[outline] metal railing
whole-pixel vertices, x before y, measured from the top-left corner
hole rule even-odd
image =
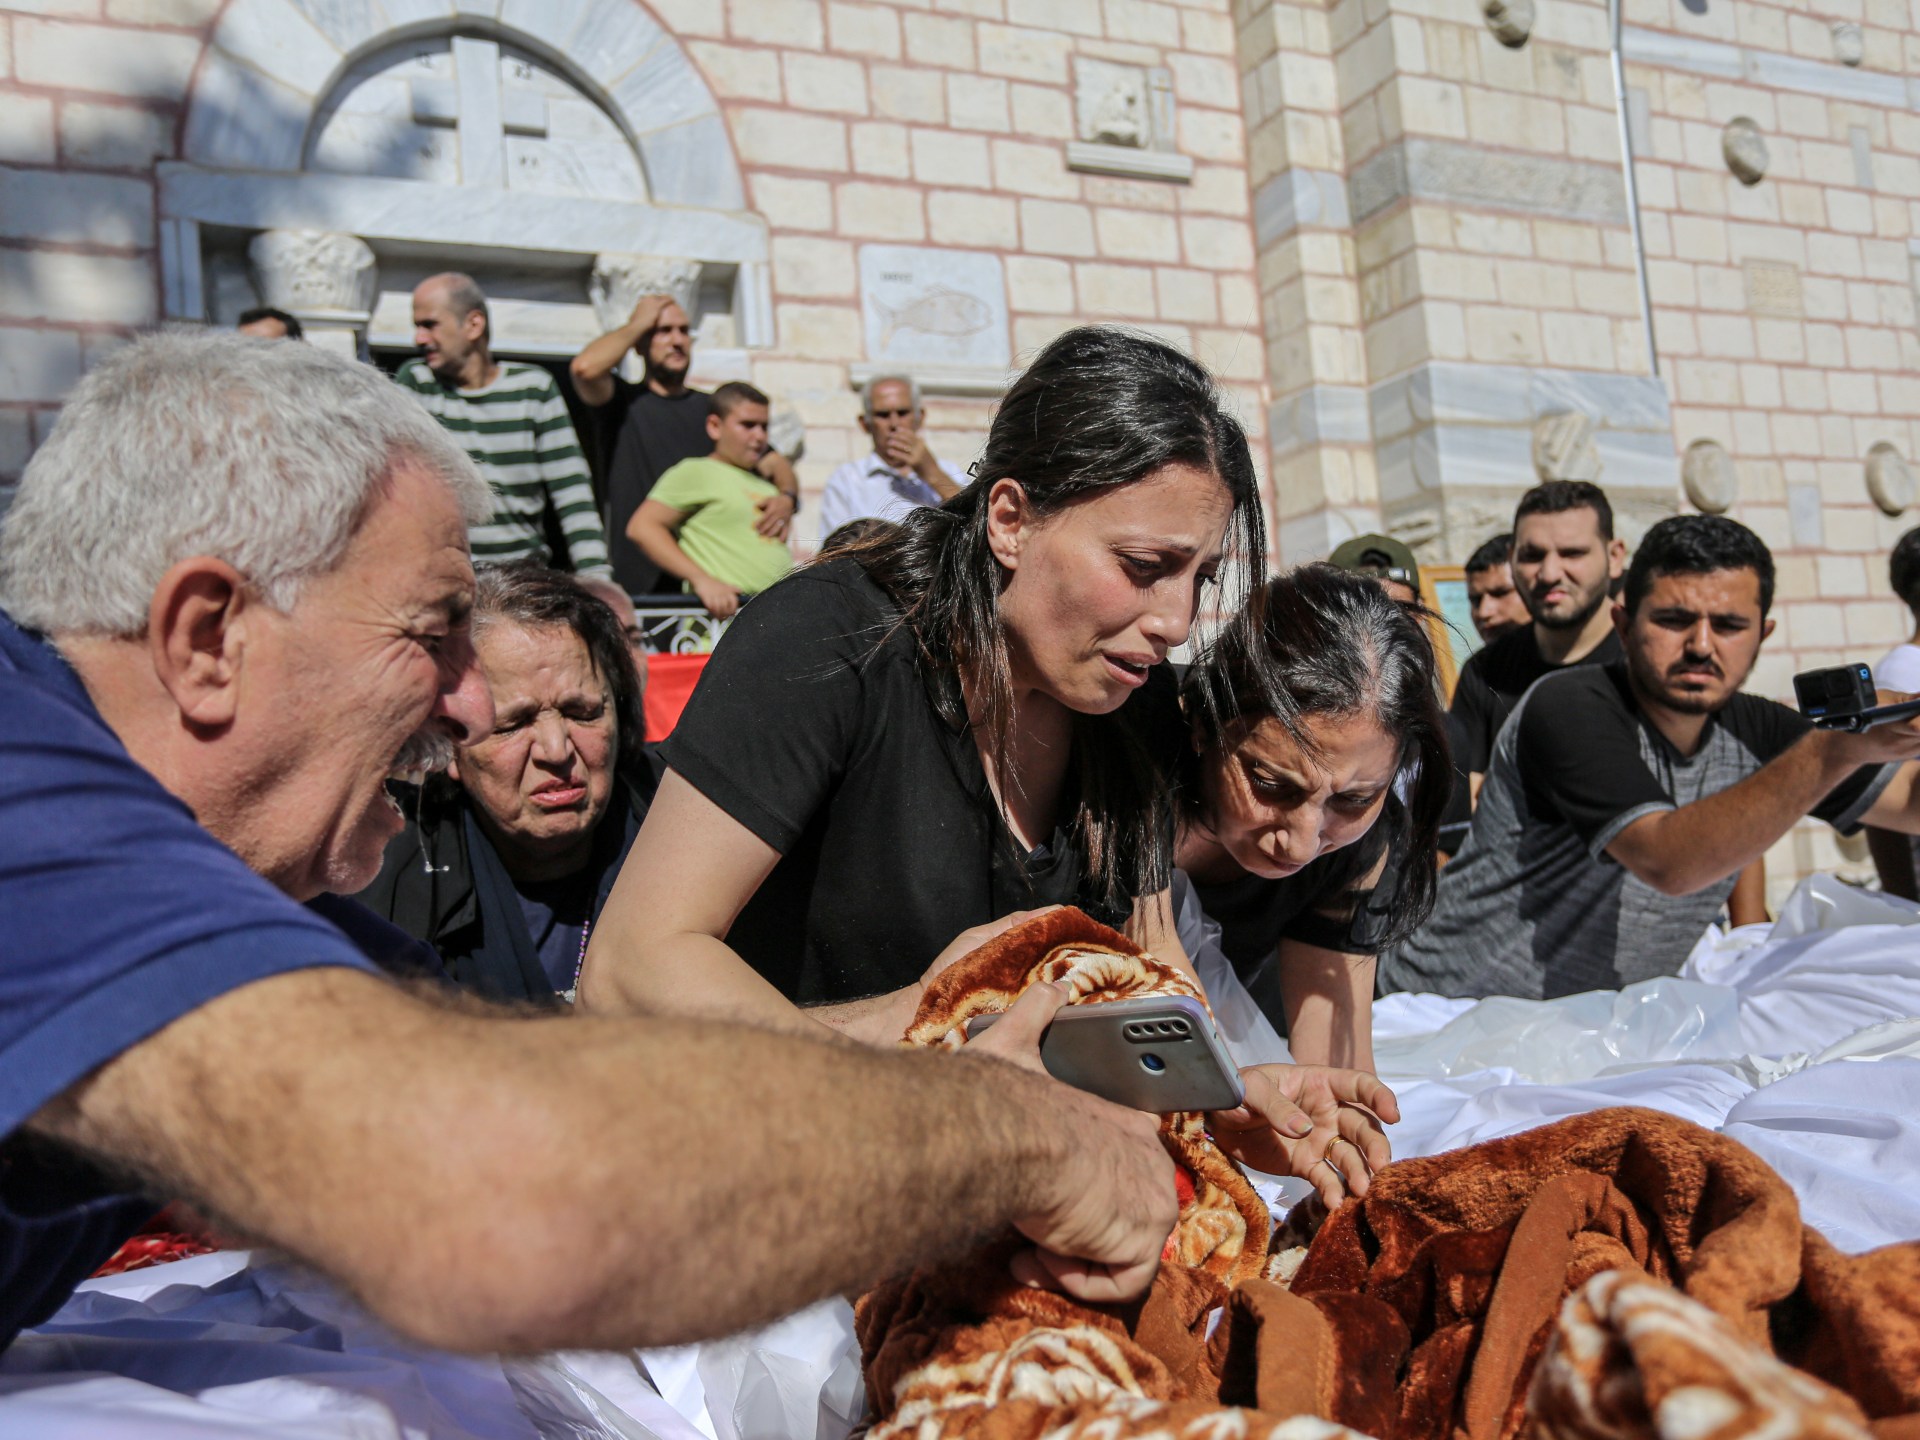
[[[657,654],[692,655],[710,653],[731,621],[717,619],[708,613],[699,600],[691,596],[650,594],[634,598],[635,611],[648,651]]]

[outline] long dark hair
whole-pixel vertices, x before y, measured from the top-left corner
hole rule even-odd
[[[1432,912],[1437,874],[1434,861],[1438,828],[1452,788],[1452,766],[1443,712],[1435,689],[1435,655],[1424,609],[1395,601],[1378,582],[1321,562],[1286,571],[1255,591],[1242,611],[1217,635],[1190,669],[1183,690],[1183,706],[1207,751],[1226,747],[1229,726],[1275,718],[1309,755],[1315,748],[1303,721],[1310,716],[1369,716],[1401,744],[1395,777],[1410,776],[1411,793],[1405,796],[1405,853],[1394,896],[1377,898],[1370,908],[1385,916],[1382,950],[1407,938]],[[1181,803],[1189,816],[1203,820],[1197,775],[1181,786]]]
[[[616,721],[617,761],[627,766],[641,759],[645,724],[638,676],[622,622],[609,605],[582,586],[572,575],[552,569],[537,561],[523,560],[476,570],[476,594],[472,623],[476,631],[502,620],[525,628],[569,630],[580,638],[609,692]]]
[[[964,681],[974,710],[956,682],[930,684],[935,704],[947,724],[983,728],[1003,786],[1019,782],[1009,771],[1007,739],[1013,708],[1011,665],[999,602],[1006,575],[988,545],[988,493],[999,479],[1018,480],[1034,513],[1043,518],[1077,500],[1140,481],[1171,465],[1187,465],[1218,477],[1231,493],[1233,508],[1222,574],[1243,583],[1263,565],[1265,534],[1257,480],[1244,432],[1204,367],[1159,339],[1115,327],[1093,326],[1071,329],[1052,341],[1012,385],[996,413],[973,482],[939,508],[917,508],[902,524],[878,529],[842,548],[899,606],[925,672],[934,681]],[[1078,804],[1072,828],[1086,855],[1090,877],[1110,905],[1164,888],[1170,874],[1171,808],[1151,747],[1123,710],[1109,716],[1074,716],[1074,764]],[[1237,597],[1222,597],[1222,607],[1237,607]]]

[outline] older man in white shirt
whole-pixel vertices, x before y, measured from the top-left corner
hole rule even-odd
[[[828,477],[821,505],[821,540],[845,524],[865,517],[899,521],[920,505],[938,505],[958,492],[967,480],[936,459],[922,433],[924,415],[916,382],[905,376],[881,376],[868,381],[863,390],[863,412],[860,423],[873,441],[872,453],[841,465]]]

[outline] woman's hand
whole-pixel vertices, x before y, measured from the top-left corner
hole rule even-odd
[[[1390,1144],[1379,1126],[1399,1120],[1397,1101],[1389,1087],[1369,1072],[1316,1066],[1270,1064],[1244,1068],[1240,1073],[1247,1093],[1242,1107],[1209,1115],[1213,1136],[1227,1153],[1244,1164],[1267,1173],[1292,1175],[1312,1181],[1330,1210],[1335,1209],[1349,1196],[1365,1196],[1372,1173],[1391,1158]]]
[[[963,931],[944,948],[922,975],[920,984],[923,988],[955,961],[970,953],[1016,925],[1062,907],[1054,905],[1030,910],[1018,911]]]

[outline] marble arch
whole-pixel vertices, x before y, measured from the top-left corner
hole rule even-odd
[[[723,117],[701,74],[671,34],[634,0],[231,0],[213,32],[188,96],[181,161],[160,166],[160,211],[167,314],[186,319],[220,318],[215,290],[249,237],[270,236],[265,251],[336,269],[305,284],[325,301],[316,308],[348,317],[374,309],[370,260],[395,268],[437,262],[553,274],[587,317],[586,275],[633,274],[635,257],[657,257],[676,274],[702,273],[708,312],[725,308],[723,332],[741,346],[770,343],[766,226],[751,214]],[[476,80],[488,54],[525,56],[605,114],[637,157],[645,191],[629,197],[507,188],[498,152],[515,125],[499,83]],[[454,178],[343,172],[342,165],[315,165],[314,142],[341,90],[365,79],[369,63],[419,41],[456,49],[470,61],[443,76],[439,97],[413,101],[415,121],[444,124],[460,148],[461,164]]]

